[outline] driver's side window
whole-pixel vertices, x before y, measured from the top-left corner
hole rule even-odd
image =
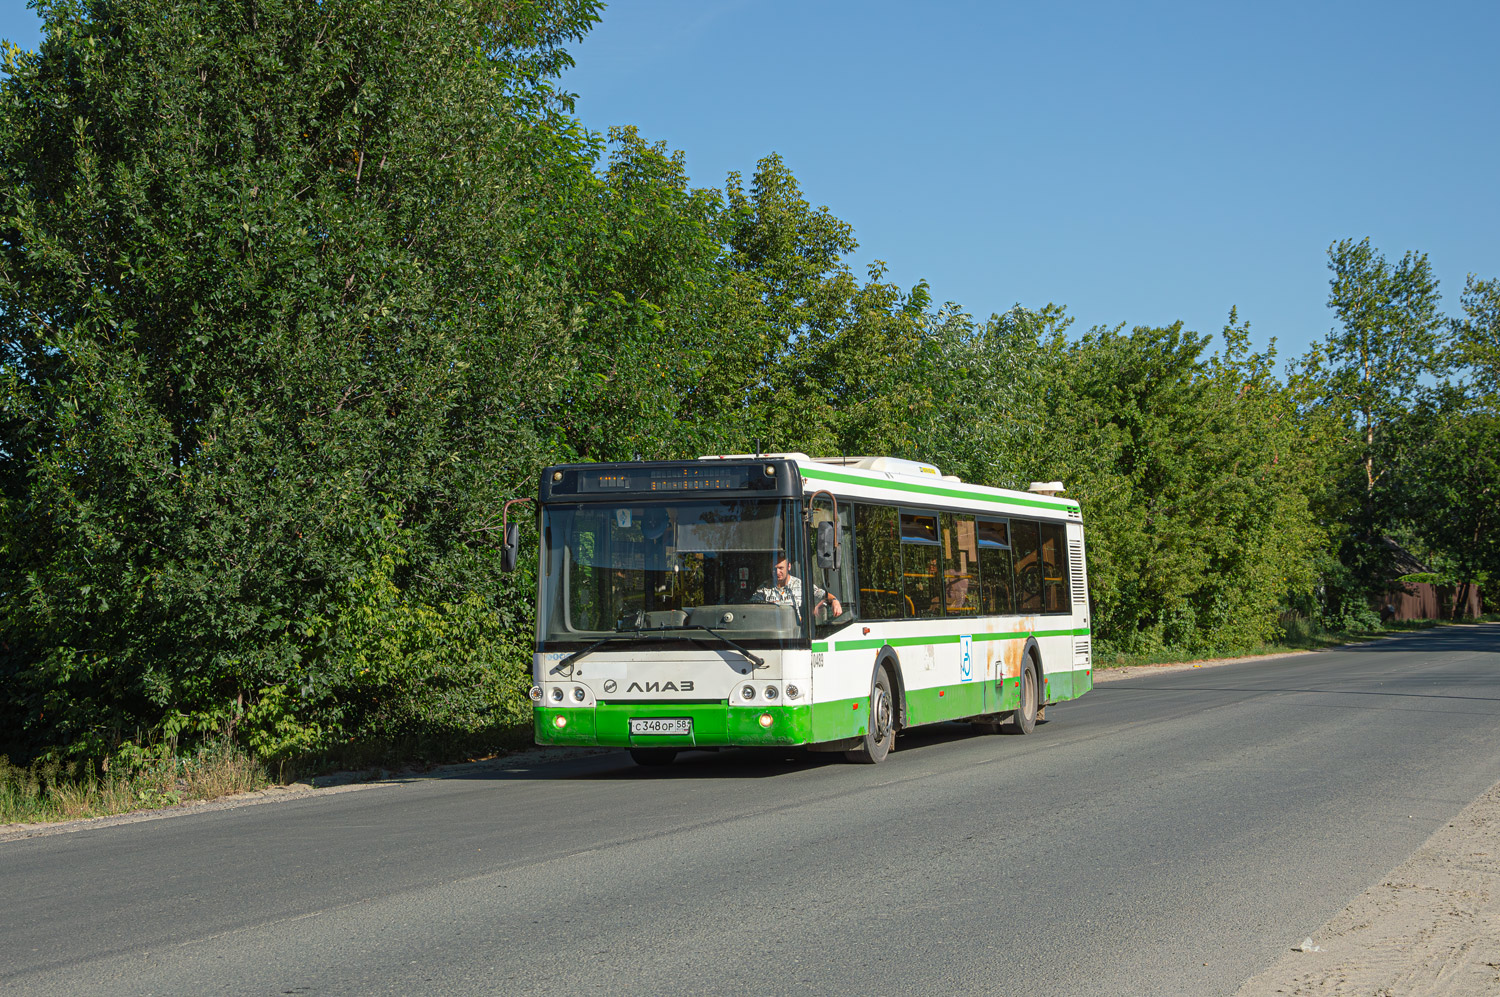
[[[814,616],[814,630],[818,638],[844,626],[853,619],[856,607],[857,589],[855,570],[855,550],[853,538],[853,503],[839,503],[836,527],[837,548],[839,552],[839,566],[834,569],[823,569],[817,566],[817,536],[819,523],[833,522],[832,508],[819,502],[813,512],[813,529],[809,531],[810,548],[808,562],[813,580],[818,587],[832,594],[839,601],[842,614],[835,617],[827,609]]]

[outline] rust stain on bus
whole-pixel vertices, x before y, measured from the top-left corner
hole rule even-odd
[[[1003,642],[1003,646],[1005,665],[1004,677],[1009,678],[1019,676],[1021,671],[1021,662],[1024,649],[1024,642],[1017,640],[1008,640]]]

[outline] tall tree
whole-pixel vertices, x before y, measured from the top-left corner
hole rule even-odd
[[[1500,405],[1500,279],[1481,279],[1470,273],[1460,300],[1463,314],[1453,321],[1454,365],[1471,376],[1470,389],[1472,394],[1492,406]]]
[[[360,686],[357,648],[388,622],[369,613],[370,578],[390,578],[395,599],[437,613],[480,614],[498,592],[491,563],[492,510],[529,471],[542,444],[531,419],[563,374],[552,359],[571,322],[527,234],[588,146],[549,83],[600,7],[594,0],[550,0],[504,5],[446,0],[195,0],[60,0],[41,3],[46,38],[37,54],[8,50],[0,99],[0,489],[5,501],[0,640],[13,647],[0,715],[0,752],[62,742],[94,751],[175,711],[222,718],[276,689],[308,700],[337,684]],[[447,644],[448,664],[474,664],[471,640]]]
[[[1399,513],[1390,486],[1401,457],[1393,430],[1416,399],[1424,379],[1440,373],[1446,360],[1446,321],[1440,312],[1438,283],[1425,254],[1408,252],[1394,265],[1372,248],[1368,238],[1358,241],[1344,239],[1329,248],[1330,292],[1328,303],[1340,322],[1303,360],[1295,375],[1305,402],[1324,408],[1343,432],[1342,459],[1334,464],[1326,494],[1317,499],[1331,528],[1342,535],[1338,567],[1326,580],[1331,610],[1342,612],[1343,604],[1358,605],[1382,589],[1391,577],[1390,548],[1379,539],[1392,531]]]
[[[690,188],[683,154],[644,140],[634,128],[612,128],[606,168],[567,191],[553,215],[559,239],[568,242],[558,280],[576,317],[564,357],[571,371],[549,419],[560,435],[558,452],[569,459],[623,459],[692,456],[716,446],[733,399],[743,394],[746,360],[733,271],[726,265],[724,194],[715,190]]]
[[[1423,377],[1440,371],[1443,358],[1445,320],[1439,310],[1439,288],[1426,255],[1409,251],[1393,265],[1371,247],[1368,237],[1358,242],[1345,238],[1329,248],[1330,304],[1342,326],[1331,331],[1310,362],[1320,370],[1325,387],[1325,401],[1346,417],[1363,474],[1367,504],[1373,504],[1376,489],[1389,466],[1382,467],[1378,440],[1383,431],[1411,405]]]
[[[779,155],[771,154],[758,163],[748,189],[737,172],[727,178],[729,266],[736,272],[748,309],[741,318],[755,333],[757,367],[747,388],[747,420],[766,434],[761,444],[776,449],[800,448],[821,452],[834,446],[832,399],[820,387],[823,373],[818,359],[830,349],[846,320],[858,285],[844,257],[858,248],[851,226],[835,217],[827,207],[812,208],[791,171]]]

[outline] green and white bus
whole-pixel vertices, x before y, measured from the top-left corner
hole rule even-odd
[[[967,484],[926,464],[893,458],[819,458],[789,453],[709,457],[693,461],[571,464],[548,467],[541,476],[538,629],[531,694],[538,744],[626,747],[639,764],[661,765],[688,748],[807,746],[871,763],[884,759],[900,729],[954,720],[1029,734],[1047,704],[1077,697],[1093,687],[1082,514],[1056,483],[1021,492]],[[508,553],[514,559],[515,533],[509,530]]]

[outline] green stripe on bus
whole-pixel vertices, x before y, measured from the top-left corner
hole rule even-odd
[[[875,649],[886,646],[896,647],[953,644],[960,643],[960,635],[937,635],[935,636],[880,639],[867,639],[831,641],[823,647],[828,650],[849,651]],[[1088,636],[1091,632],[1089,628],[1048,631],[1031,631],[992,633],[976,633],[969,635],[974,642],[1017,640],[1033,637]],[[814,650],[818,650],[818,645],[814,645]]]
[[[959,644],[959,637],[955,635],[940,635],[932,637],[920,637],[865,639],[836,642],[836,649],[842,651],[880,648],[886,646],[898,647],[911,646],[920,646],[932,644]]]
[[[863,478],[824,469],[800,466],[802,476],[819,480],[831,481],[941,497],[1061,511],[1073,511],[1078,507],[1034,499],[983,494],[946,487],[909,482]]]
[[[955,634],[947,635],[925,636],[903,638],[890,638],[885,642],[893,647],[950,644],[960,643],[960,636]]]

